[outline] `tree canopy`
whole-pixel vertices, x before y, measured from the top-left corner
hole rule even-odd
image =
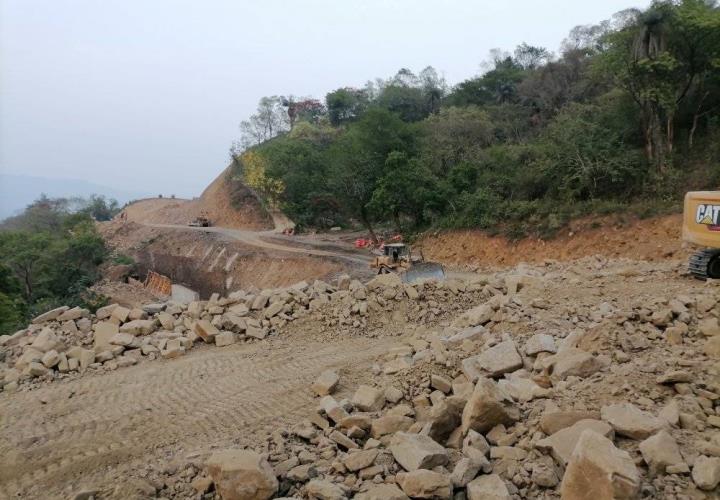
[[[240,127],[251,138],[240,151],[262,165],[263,181],[254,186],[304,227],[322,227],[359,222],[373,234],[377,225],[415,231],[431,227],[480,227],[506,231],[510,234],[547,234],[561,227],[570,218],[601,206],[626,207],[636,203],[678,202],[684,190],[714,186],[720,178],[720,39],[720,10],[713,0],[655,0],[646,10],[627,9],[598,24],[573,27],[556,55],[546,48],[522,42],[511,52],[495,49],[482,64],[482,73],[450,87],[440,73],[430,65],[416,73],[404,67],[391,77],[371,80],[363,87],[344,86],[328,93],[323,102],[310,98],[262,98],[257,113]],[[254,163],[239,161],[236,168],[253,184]]]

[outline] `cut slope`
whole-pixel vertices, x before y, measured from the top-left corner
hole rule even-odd
[[[511,266],[521,262],[536,263],[549,259],[565,261],[598,254],[610,257],[625,257],[634,259],[651,260],[682,256],[684,248],[681,238],[682,215],[671,215],[647,219],[639,219],[621,223],[609,217],[596,217],[574,221],[564,233],[553,239],[545,240],[530,238],[514,241],[498,236],[491,236],[479,230],[450,231],[424,237],[419,243],[426,259],[449,264],[464,264],[484,266]]]
[[[177,224],[184,225],[201,215],[208,217],[214,225],[231,228],[260,230],[272,228],[272,220],[251,190],[242,184],[239,180],[231,179],[229,173],[229,166],[205,189],[200,197],[191,200],[181,199],[155,198],[140,200],[123,209],[128,221],[157,224]]]

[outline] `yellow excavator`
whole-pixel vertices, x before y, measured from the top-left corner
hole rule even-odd
[[[720,191],[697,191],[687,193],[684,202],[682,235],[683,240],[701,248],[690,257],[689,270],[696,278],[703,280],[710,279],[720,279]]]

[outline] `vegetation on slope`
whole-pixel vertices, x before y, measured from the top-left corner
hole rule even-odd
[[[88,200],[76,199],[51,199],[43,196],[28,207],[22,214],[8,219],[0,225],[0,334],[11,333],[37,314],[48,309],[62,305],[77,305],[92,306],[93,299],[85,289],[99,278],[99,267],[107,257],[107,251],[103,240],[96,230],[94,220],[109,220],[117,210],[117,203],[94,196]]]
[[[343,87],[327,94],[324,101],[273,96],[261,99],[257,113],[241,124],[242,140],[231,148],[236,170],[249,185],[303,226],[328,227],[357,219],[371,232],[375,223],[391,223],[398,228],[414,230],[430,227],[476,227],[518,234],[546,234],[564,225],[569,218],[589,212],[632,209],[652,210],[677,204],[684,189],[717,185],[720,175],[720,11],[714,2],[701,0],[655,1],[647,10],[626,10],[599,25],[574,27],[557,57],[545,49],[522,44],[511,54],[493,50],[487,72],[450,88],[431,66],[416,75],[405,68],[389,79],[370,82],[363,88]]]

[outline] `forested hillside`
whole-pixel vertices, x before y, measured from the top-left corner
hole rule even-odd
[[[109,220],[119,211],[116,200],[107,200],[101,196],[92,196],[87,199],[49,198],[43,195],[18,215],[7,219],[0,223],[0,335],[11,333],[39,313],[61,305],[81,305],[93,308],[96,297],[86,289],[100,277],[99,266],[106,260],[108,253],[104,241],[96,229],[95,222]]]
[[[357,220],[372,232],[375,224],[387,224],[410,231],[432,227],[473,227],[503,231],[510,235],[548,234],[564,225],[569,218],[587,213],[623,210],[642,214],[677,207],[686,189],[717,187],[720,176],[720,11],[715,2],[699,0],[654,2],[647,10],[625,10],[599,25],[578,26],[569,33],[557,55],[544,48],[521,44],[511,53],[493,50],[481,75],[451,86],[430,66],[416,74],[404,68],[391,78],[373,80],[361,88],[343,87],[328,93],[324,99],[272,96],[261,99],[257,113],[241,124],[241,140],[231,148],[237,175],[304,227],[327,227]],[[468,67],[479,64],[469,56]]]

